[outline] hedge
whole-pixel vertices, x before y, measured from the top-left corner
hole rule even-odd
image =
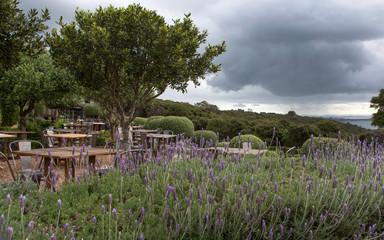
[[[229,145],[230,148],[242,148],[242,143],[250,141],[252,145],[252,149],[263,149],[264,147],[264,143],[261,139],[254,135],[240,135],[240,139],[238,135],[234,137],[230,140]]]
[[[208,130],[197,130],[199,131],[195,131],[193,135],[193,141],[197,144],[202,147],[204,147],[206,142],[208,141],[209,143],[212,139],[212,143],[211,146],[218,142],[217,136],[215,132]],[[202,139],[204,139],[204,141],[202,144]]]

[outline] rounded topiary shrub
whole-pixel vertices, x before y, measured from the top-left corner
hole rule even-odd
[[[140,117],[136,117],[133,122],[134,122],[135,125],[145,125],[147,120],[147,118]]]
[[[161,118],[159,121],[159,127],[163,129],[164,130],[169,130],[173,132],[173,134],[183,134],[187,137],[192,137],[194,132],[194,126],[192,122],[192,121],[185,117],[167,116],[168,117]]]
[[[343,140],[339,140],[336,138],[317,137],[314,137],[307,139],[302,146],[300,150],[300,154],[303,155],[310,156],[308,155],[314,156],[317,150],[321,151],[322,152],[327,148],[329,149],[328,150],[333,152],[338,149],[336,148],[343,147],[344,147],[345,143],[345,141]]]
[[[213,131],[207,130],[197,130],[199,131],[195,131],[193,135],[193,141],[200,146],[204,147],[205,146],[207,141],[209,141],[209,143],[212,139],[212,147],[218,141],[217,136]],[[204,142],[202,142],[202,139],[204,139]]]
[[[83,107],[83,114],[88,117],[97,117],[102,115],[102,113],[101,109],[98,105],[94,104],[88,104]]]
[[[160,119],[165,117],[162,116],[152,116],[148,118],[147,119],[145,123],[145,128],[148,129],[154,129],[158,128],[158,126],[159,122],[150,124],[152,121],[156,120],[160,120]]]
[[[264,147],[264,143],[261,139],[254,135],[240,135],[240,139],[238,135],[234,137],[230,140],[229,145],[230,148],[242,148],[242,143],[246,142],[250,142],[252,145],[252,149],[263,149]]]

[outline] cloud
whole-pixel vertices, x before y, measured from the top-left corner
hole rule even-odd
[[[384,8],[382,4],[360,9],[355,6],[343,5],[336,1],[294,1],[273,0],[269,1],[248,2],[248,4],[233,5],[231,14],[219,17],[218,21],[221,29],[226,29],[222,33],[222,38],[227,40],[228,50],[220,59],[223,65],[222,73],[208,82],[211,86],[224,91],[237,91],[248,86],[261,86],[275,95],[284,96],[302,96],[370,91],[380,88],[383,78],[379,75],[372,75],[373,67],[383,73],[379,59],[372,53],[365,43],[379,41],[384,37],[384,28],[382,24],[384,16],[381,12]]]
[[[233,107],[242,108],[246,107],[248,105],[246,105],[242,103],[238,103],[238,104],[233,105]]]

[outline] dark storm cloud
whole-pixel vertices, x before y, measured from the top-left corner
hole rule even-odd
[[[256,2],[246,5],[234,5],[232,11],[221,18],[218,18],[219,28],[224,30],[222,37],[227,40],[228,50],[220,59],[223,65],[221,74],[208,83],[221,90],[239,90],[251,85],[261,86],[275,95],[288,96],[301,96],[317,94],[350,93],[369,91],[382,87],[384,69],[380,75],[373,75],[367,70],[373,67],[379,68],[378,60],[364,43],[369,41],[380,40],[384,35],[384,19],[383,8],[384,4],[378,6],[361,8],[351,5],[339,5],[334,1],[277,1]]]

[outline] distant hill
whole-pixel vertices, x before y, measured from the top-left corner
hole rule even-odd
[[[261,113],[246,111],[241,109],[235,110],[221,110],[216,106],[204,101],[193,105],[183,102],[175,102],[168,100],[163,100],[157,99],[146,105],[139,117],[148,117],[157,115],[170,116],[184,116],[192,120],[196,130],[206,129],[219,133],[221,139],[225,137],[231,138],[240,134],[253,134],[268,142],[276,141],[276,136],[281,145],[293,145],[298,146],[312,134],[333,137],[337,137],[338,131],[342,131],[342,137],[363,135],[369,130],[347,122],[342,122],[326,118],[318,117],[298,116],[295,112],[291,111],[286,114],[268,113],[261,112]]]

